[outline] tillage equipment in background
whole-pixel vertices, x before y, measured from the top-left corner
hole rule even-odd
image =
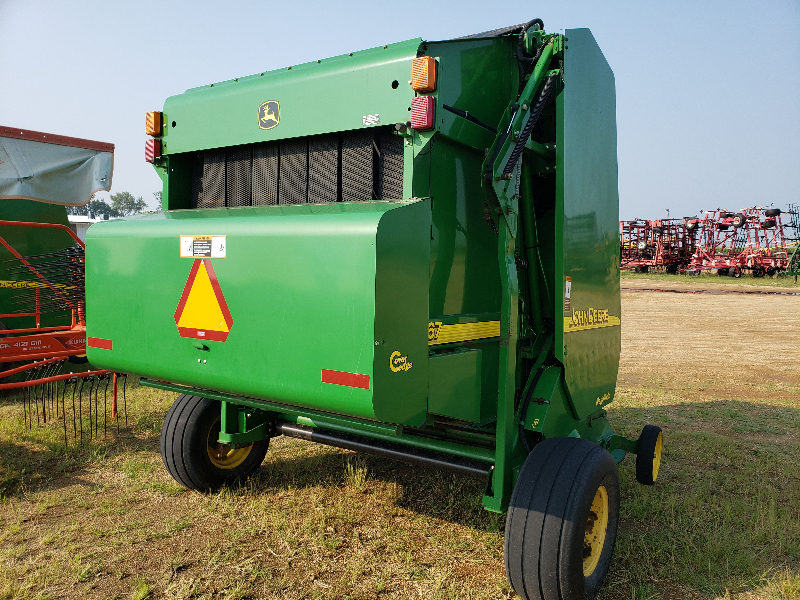
[[[484,480],[484,508],[507,513],[505,560],[510,583],[522,597],[593,597],[606,577],[616,538],[620,492],[617,462],[635,452],[638,481],[652,485],[659,471],[662,439],[659,427],[647,425],[637,441],[614,434],[604,411],[614,397],[620,353],[619,243],[614,76],[590,32],[583,28],[550,35],[538,21],[445,42],[412,40],[196,88],[167,100],[162,112],[148,113],[146,155],[162,178],[165,212],[99,223],[87,235],[88,356],[94,365],[143,375],[142,384],[180,393],[165,419],[161,439],[162,460],[173,477],[188,488],[209,491],[247,476],[261,465],[271,437],[286,435],[447,470]]]

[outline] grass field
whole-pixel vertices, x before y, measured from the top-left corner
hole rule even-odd
[[[502,554],[504,518],[480,508],[482,483],[290,439],[275,438],[261,470],[246,485],[208,496],[184,490],[170,479],[160,461],[157,440],[162,419],[174,397],[167,393],[134,385],[128,394],[129,426],[105,440],[66,450],[58,424],[24,431],[22,407],[16,396],[3,396],[0,408],[0,598],[510,598],[514,597],[505,579]],[[800,599],[800,299],[790,296],[703,295],[623,292],[623,354],[616,400],[608,411],[616,429],[634,437],[646,422],[663,426],[666,445],[659,484],[649,489],[635,483],[632,459],[622,462],[622,515],[616,554],[600,600],[701,598]]]

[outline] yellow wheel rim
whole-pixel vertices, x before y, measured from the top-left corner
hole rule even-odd
[[[662,434],[663,433],[659,432],[657,440],[654,451],[652,471],[652,479],[654,483],[657,478],[660,466],[662,450]]]
[[[585,531],[583,554],[583,571],[584,577],[589,577],[595,571],[604,547],[608,523],[609,505],[607,489],[601,485],[597,491],[592,503]]]
[[[221,419],[218,417],[211,426],[207,440],[206,448],[208,456],[214,466],[220,469],[229,470],[237,467],[243,463],[250,454],[252,447],[252,443],[245,447],[234,449],[230,448],[227,444],[223,444],[218,442],[219,433],[221,428]]]

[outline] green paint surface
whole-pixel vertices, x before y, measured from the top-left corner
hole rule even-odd
[[[377,202],[183,211],[141,216],[102,223],[91,228],[87,237],[87,336],[113,340],[113,350],[89,349],[90,362],[100,368],[117,369],[175,382],[360,417],[412,424],[424,422],[427,384],[427,233],[427,202]],[[197,339],[180,337],[174,317],[194,259],[179,257],[180,235],[226,235],[226,257],[210,259],[233,321],[226,341],[203,340],[207,350],[195,348]],[[369,376],[369,389],[322,383],[322,369]],[[414,367],[396,372],[389,370],[389,355],[399,350]]]

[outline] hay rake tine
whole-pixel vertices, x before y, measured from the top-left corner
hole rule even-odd
[[[66,420],[65,403],[65,398],[67,383],[66,379],[62,384],[61,403],[61,410],[63,425],[64,437],[65,445],[65,449],[68,449],[67,426]]]
[[[100,384],[100,377],[98,377],[97,384],[95,388],[95,438],[97,439],[99,436],[99,420],[98,403],[98,399]]]
[[[94,377],[91,376],[86,378],[89,382],[88,400],[89,416],[89,438],[91,441],[92,437],[93,418],[92,411],[92,396],[94,385]]]
[[[104,440],[107,435],[107,396],[108,388],[110,380],[110,375],[106,374],[102,376],[105,380],[104,395]]]
[[[73,385],[72,392],[72,400],[73,422],[73,429],[74,437],[77,441],[77,432],[75,404],[75,394],[77,387],[77,378],[74,377],[69,380]]]
[[[78,394],[78,414],[80,421],[80,439],[81,445],[83,442],[83,432],[84,428],[83,425],[82,396],[84,384],[84,378],[80,378],[80,386]]]
[[[127,411],[126,394],[127,374],[123,374],[123,404],[125,416],[125,423],[126,429],[128,426],[128,418]]]

